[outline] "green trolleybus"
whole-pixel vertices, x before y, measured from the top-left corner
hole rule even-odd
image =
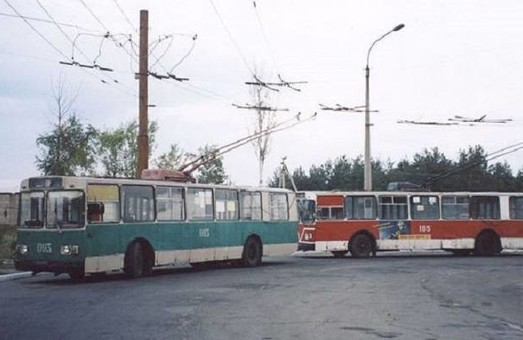
[[[214,261],[238,261],[247,266],[260,266],[262,256],[279,255],[289,255],[297,249],[297,214],[296,199],[293,192],[283,189],[236,187],[144,179],[120,179],[52,176],[30,178],[22,181],[21,188],[15,266],[18,270],[37,272],[67,273],[73,278],[80,278],[86,274],[101,273],[123,270],[134,278],[151,274],[153,267],[180,264],[198,264]]]

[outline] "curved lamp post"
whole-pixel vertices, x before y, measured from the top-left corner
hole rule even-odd
[[[372,191],[372,170],[371,166],[370,135],[370,118],[369,113],[370,109],[369,100],[369,77],[370,73],[369,68],[369,59],[372,48],[374,47],[376,43],[383,39],[388,35],[394,32],[401,30],[405,25],[403,24],[399,24],[391,30],[384,34],[373,42],[368,51],[367,55],[365,73],[366,71],[366,87],[365,110],[365,153],[364,176],[364,191]]]

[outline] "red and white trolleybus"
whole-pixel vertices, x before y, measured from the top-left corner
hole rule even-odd
[[[495,255],[506,249],[523,249],[523,193],[498,193],[454,192],[450,193],[422,192],[305,192],[301,193],[300,210],[299,241],[298,250],[331,252],[336,256],[343,256],[349,251],[353,257],[367,257],[379,251],[398,250],[447,250],[459,255],[464,255],[472,253],[479,255]]]

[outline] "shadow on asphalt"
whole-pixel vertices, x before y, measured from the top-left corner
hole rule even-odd
[[[400,260],[404,261],[406,259],[435,258],[439,258],[447,260],[450,258],[458,259],[467,258],[497,258],[518,257],[523,256],[523,252],[503,253],[498,255],[492,256],[462,255],[455,255],[449,252],[428,252],[388,251],[380,252],[375,256],[364,258],[354,258],[349,253],[341,257],[336,257],[329,253],[303,253],[294,257],[307,260],[324,260],[328,259],[332,261],[343,261],[347,260],[356,261],[375,261]]]
[[[209,272],[219,270],[256,270],[256,268],[270,267],[290,264],[290,262],[269,260],[270,261],[264,262],[258,267],[251,268],[231,263],[208,263],[197,265],[193,267],[189,265],[182,267],[167,267],[155,268],[152,275],[148,277],[137,278],[135,279],[122,272],[95,274],[88,275],[81,279],[75,280],[71,279],[67,274],[61,274],[55,277],[52,273],[41,273],[36,275],[37,278],[41,277],[41,279],[35,279],[23,283],[28,284],[33,284],[62,285],[66,286],[70,285],[87,284],[91,284],[122,281],[137,282],[167,276],[171,276]]]

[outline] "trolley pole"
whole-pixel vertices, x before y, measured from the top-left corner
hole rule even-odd
[[[139,58],[139,72],[138,76],[139,82],[139,130],[137,144],[138,142],[138,160],[137,177],[140,178],[143,170],[148,169],[149,151],[148,120],[148,10],[140,10],[140,35]]]

